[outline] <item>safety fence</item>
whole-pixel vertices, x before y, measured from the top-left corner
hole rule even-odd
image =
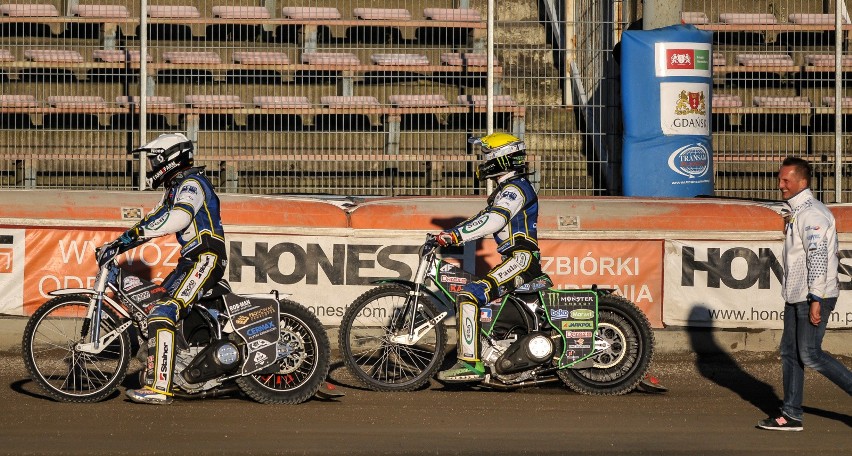
[[[485,187],[473,178],[478,158],[466,138],[486,133],[489,128],[508,131],[527,140],[535,182],[543,196],[619,194],[620,134],[617,45],[622,31],[642,16],[638,1],[510,0],[492,3],[493,32],[489,33],[487,0],[283,1],[272,0],[188,1],[173,0],[0,0],[0,188],[138,189],[143,164],[126,152],[163,132],[183,131],[197,143],[197,157],[222,193],[384,195],[480,195]],[[835,85],[842,88],[844,72],[825,59],[835,51],[834,29],[825,16],[835,3],[809,0],[735,2],[728,0],[684,1],[684,21],[713,30],[716,38],[714,128],[717,196],[777,198],[774,181],[778,160],[789,154],[804,155],[818,163],[818,191],[825,201],[852,200],[849,176],[849,155],[836,155],[835,119],[848,117],[848,108],[834,112],[829,101]],[[727,23],[728,14],[772,14],[776,23]],[[794,61],[788,65],[772,60],[782,53]],[[839,45],[844,48],[849,32],[846,25]],[[494,61],[489,68],[487,50],[494,48]]]

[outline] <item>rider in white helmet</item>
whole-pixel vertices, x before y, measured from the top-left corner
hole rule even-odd
[[[181,247],[181,256],[175,269],[161,283],[168,292],[151,310],[147,318],[148,352],[146,383],[141,389],[129,389],[126,394],[134,402],[158,404],[167,404],[173,401],[172,380],[176,339],[175,334],[177,321],[186,314],[193,303],[216,286],[223,277],[227,262],[224,234],[221,222],[219,200],[210,182],[203,174],[203,168],[193,167],[194,145],[184,134],[164,134],[130,153],[143,152],[148,160],[146,182],[149,188],[156,189],[165,183],[165,192],[161,201],[149,214],[114,241],[99,249],[100,256],[112,256],[140,245],[153,238],[174,234]]]
[[[496,179],[496,186],[487,201],[487,207],[474,216],[451,229],[441,233],[436,237],[441,246],[458,245],[492,235],[497,243],[497,250],[502,256],[502,261],[488,272],[484,278],[466,285],[457,299],[458,363],[450,369],[439,373],[438,379],[447,382],[464,382],[484,380],[484,367],[480,359],[479,324],[481,306],[535,279],[541,282],[543,287],[552,285],[551,280],[541,271],[537,234],[538,198],[535,190],[527,178],[526,145],[521,139],[506,133],[496,133],[480,138],[471,138],[470,142],[481,147],[484,158],[476,171],[479,180]]]

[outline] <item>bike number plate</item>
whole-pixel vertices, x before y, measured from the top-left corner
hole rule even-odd
[[[280,314],[277,300],[273,298],[244,297],[233,294],[229,294],[223,297],[226,309],[236,332],[246,343],[248,350],[242,369],[242,374],[249,374],[265,368],[277,361],[277,344],[280,337]]]
[[[546,311],[548,320],[554,330],[561,334],[564,342],[564,350],[559,360],[558,367],[563,368],[572,366],[591,356],[594,351],[594,343],[598,320],[597,307],[598,303],[597,294],[590,290],[559,290],[549,289],[541,292],[543,304]]]

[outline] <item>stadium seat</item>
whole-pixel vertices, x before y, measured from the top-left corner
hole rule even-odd
[[[300,108],[310,108],[311,105],[307,97],[303,96],[253,96],[253,104],[262,109],[277,109]]]
[[[153,18],[166,18],[170,19],[187,18],[200,18],[201,14],[196,6],[188,5],[148,5],[147,16]]]
[[[118,63],[123,63],[127,61],[128,57],[130,62],[141,62],[141,51],[134,51],[136,50],[129,51],[105,49],[99,49],[92,52],[92,56],[95,61]],[[153,61],[153,57],[148,54],[147,59],[148,63]]]
[[[836,59],[834,54],[807,54],[804,58],[805,64],[810,66],[829,67],[834,67],[835,65]],[[841,66],[852,66],[852,56],[848,55],[843,55],[841,58]]]
[[[705,12],[701,11],[685,11],[681,13],[681,22],[684,24],[709,24],[709,19]]]
[[[735,59],[739,65],[746,66],[793,66],[794,64],[793,58],[787,54],[738,54]]]
[[[353,13],[353,17],[363,20],[388,20],[403,21],[411,19],[411,14],[407,9],[395,8],[354,8]]]
[[[262,6],[214,6],[212,9],[213,16],[218,18],[227,19],[269,19],[271,15],[268,9]]]
[[[728,24],[756,25],[778,24],[777,18],[773,14],[765,13],[721,13],[719,16],[720,22]]]
[[[388,96],[388,101],[390,105],[396,108],[425,109],[426,113],[417,112],[407,113],[403,113],[399,116],[400,130],[417,130],[426,131],[438,129],[443,127],[440,118],[434,113],[428,113],[429,109],[449,107],[449,102],[443,95],[439,94],[413,95],[415,94],[396,94]],[[386,119],[385,123],[391,122]]]
[[[155,106],[163,108],[176,109],[177,105],[173,101],[171,97],[167,96],[146,96],[145,99],[148,106]],[[117,104],[122,107],[132,107],[138,105],[142,98],[138,96],[119,96],[115,98]]]
[[[338,9],[333,7],[302,7],[288,6],[282,8],[282,17],[289,19],[306,19],[310,20],[317,19],[340,19],[341,15]]]
[[[72,7],[71,11],[73,15],[81,17],[108,18],[128,18],[130,14],[126,6],[122,5],[79,5],[79,4]]]
[[[471,8],[425,8],[423,11],[423,17],[429,20],[451,22],[480,22],[482,19],[479,11]]]
[[[14,55],[12,54],[10,50],[6,49],[0,49],[0,62],[12,62],[16,60]]]
[[[836,101],[835,97],[831,96],[826,96],[822,98],[823,106],[832,107],[836,106]],[[852,108],[852,97],[841,97],[841,107],[845,109],[848,108]]]
[[[727,64],[726,59],[724,53],[719,52],[715,52],[712,54],[712,58],[713,66],[724,66]]]
[[[755,106],[760,107],[787,107],[791,108],[802,107],[810,107],[811,103],[808,97],[794,96],[755,96],[752,100]]]
[[[720,107],[743,107],[743,101],[739,95],[721,94],[713,93],[712,100],[711,104],[713,108]]]
[[[169,51],[162,54],[163,61],[166,63],[177,64],[218,64],[222,63],[221,58],[217,52],[213,51]]]
[[[20,3],[22,4],[6,4],[0,5],[0,15],[4,16],[25,18],[40,17],[59,17],[59,10],[52,4]]]
[[[235,51],[232,55],[232,59],[234,63],[238,63],[244,65],[268,65],[272,64],[277,65],[289,65],[290,61],[288,56],[285,52],[265,51]]]
[[[70,50],[46,49],[33,50],[24,50],[24,56],[26,60],[37,62],[66,63],[80,63],[84,62],[83,56],[78,51]]]
[[[374,64],[382,66],[382,65],[391,66],[424,66],[429,65],[429,61],[427,55],[413,54],[390,54],[380,53],[371,55],[371,60]]]
[[[834,25],[835,21],[835,15],[833,14],[800,13],[794,13],[788,15],[788,21],[795,24],[820,25]],[[849,23],[843,17],[843,23]]]
[[[240,97],[236,95],[186,95],[184,100],[187,105],[194,108],[217,109],[229,109],[240,108],[243,106]]]
[[[301,62],[311,65],[360,65],[361,63],[357,56],[352,53],[320,52],[306,52],[301,54]]]
[[[4,94],[0,96],[0,108],[29,108],[38,107],[39,103],[34,95],[20,95]]]

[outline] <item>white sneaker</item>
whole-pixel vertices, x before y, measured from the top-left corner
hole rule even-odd
[[[132,402],[141,403],[161,405],[166,405],[173,402],[173,397],[146,387],[136,389],[129,389],[126,391],[126,395]]]

